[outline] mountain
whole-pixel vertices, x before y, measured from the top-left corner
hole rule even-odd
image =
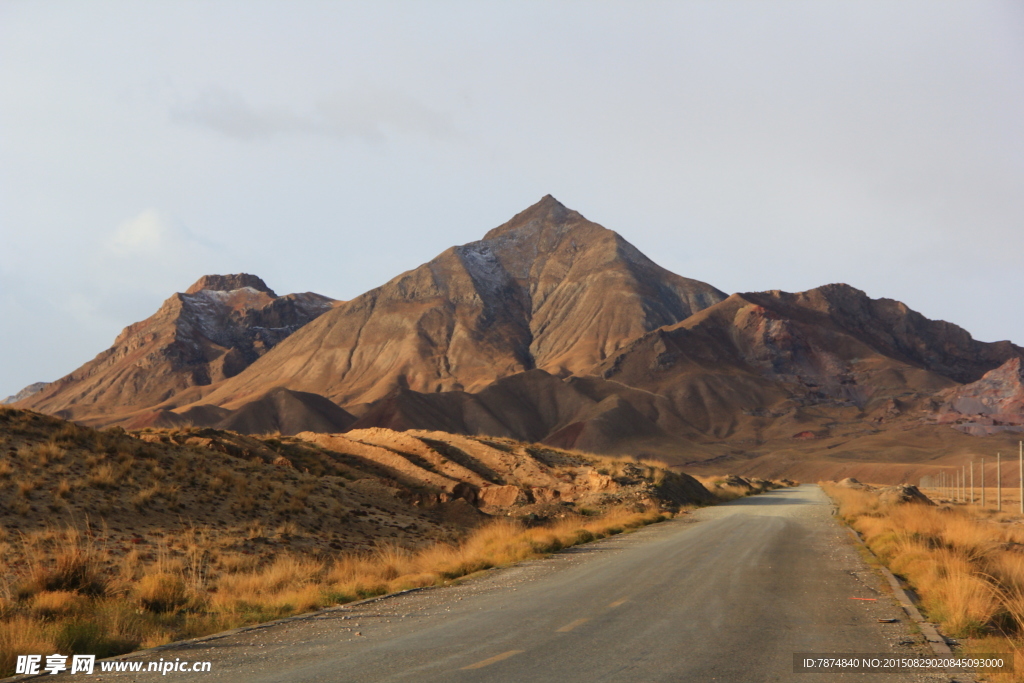
[[[930,320],[897,301],[870,298],[863,292],[844,284],[834,284],[795,294],[775,291],[734,295],[680,323],[660,328],[640,337],[595,368],[595,375],[678,398],[693,390],[698,379],[709,387],[702,401],[707,404],[712,387],[739,386],[746,398],[722,396],[726,404],[751,409],[765,408],[783,391],[787,399],[805,403],[830,402],[865,407],[877,400],[910,393],[921,397],[963,382],[971,382],[1009,360],[1024,355],[1024,350],[1008,342],[988,343],[976,341],[964,330],[947,322]]]
[[[168,298],[152,317],[124,329],[111,347],[78,369],[17,403],[19,407],[95,423],[111,423],[184,396],[198,397],[207,386],[236,375],[299,328],[332,308],[333,299],[312,293],[277,295],[258,277],[248,274],[205,276],[185,291]]]
[[[332,433],[345,432],[356,422],[357,418],[322,396],[315,394],[293,391],[280,386],[236,410],[231,410],[208,404],[197,405],[180,412],[163,409],[138,413],[123,426],[131,429],[189,427],[208,427],[248,434],[264,434],[277,433],[285,435],[294,435],[305,431]]]
[[[37,393],[47,386],[48,382],[37,382],[27,386],[15,394],[8,397],[0,401],[0,405],[12,404],[25,399],[34,394]]]
[[[234,409],[275,385],[320,394],[348,409],[381,399],[401,389],[425,392],[477,391],[497,379],[537,368],[562,378],[582,373],[617,352],[632,339],[661,326],[675,324],[727,297],[713,286],[673,274],[652,262],[624,239],[547,196],[476,242],[448,249],[429,262],[331,310],[205,397],[203,401]]]
[[[17,404],[99,425],[120,424],[131,428],[201,426],[251,433],[338,432],[379,428],[488,435],[602,453],[656,457],[676,465],[768,477],[885,476],[897,471],[908,477],[976,448],[975,436],[987,436],[1002,449],[1024,421],[1024,384],[1020,372],[1024,349],[1009,342],[982,343],[954,324],[928,319],[897,300],[872,298],[848,284],[831,284],[798,293],[774,291],[725,294],[710,285],[667,272],[618,235],[547,197],[476,241],[448,249],[431,260],[350,301],[336,302],[311,294],[277,297],[254,275],[209,276],[169,300],[154,317],[125,329],[112,350]]]
[[[373,404],[353,425],[353,429],[378,427],[400,430],[433,428],[461,434],[485,434],[596,452],[639,452],[650,446],[684,448],[700,437],[700,433],[679,416],[667,400],[657,395],[593,377],[576,377],[561,379],[542,370],[536,369],[497,380],[477,393],[459,392],[423,393],[403,389]]]
[[[563,379],[537,369],[499,379],[477,392],[416,392],[404,388],[372,404],[352,427],[385,427],[399,430],[436,428],[465,434],[490,434],[601,453],[627,453],[658,458],[693,469],[722,468],[762,476],[782,476],[798,466],[802,477],[828,476],[854,466],[870,469],[853,471],[879,479],[874,463],[901,463],[895,474],[921,472],[940,458],[972,451],[977,445],[933,419],[936,402],[946,395],[950,405],[968,409],[965,397],[979,395],[992,398],[989,414],[971,424],[1024,424],[1023,387],[1019,371],[1024,350],[1008,342],[980,343],[956,325],[927,319],[897,301],[871,298],[849,285],[829,285],[801,293],[769,292],[736,294],[681,321],[644,333],[585,373]],[[963,434],[995,433],[1007,427],[963,429]],[[1007,411],[1015,414],[1019,422],[1008,423]]]

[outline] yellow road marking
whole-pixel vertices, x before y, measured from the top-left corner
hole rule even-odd
[[[567,632],[571,631],[589,620],[588,618],[580,618],[556,630],[556,632]]]
[[[610,608],[614,608],[619,606],[623,604],[629,600],[624,598],[616,601],[607,606]]]
[[[461,668],[464,670],[469,670],[482,668],[498,662],[513,656],[525,652],[522,650],[512,650],[494,656],[489,658]]]

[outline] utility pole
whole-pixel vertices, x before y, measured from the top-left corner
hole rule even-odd
[[[961,470],[962,492],[962,500],[965,504],[967,502],[966,483],[966,465],[962,465]]]
[[[1001,497],[1001,454],[997,452],[997,511],[1001,511],[1002,498]]]
[[[974,475],[973,461],[970,461],[970,503],[973,505],[975,502]]]
[[[1019,479],[1020,507],[1020,513],[1024,516],[1024,441],[1020,441],[1020,453],[1019,466],[1020,464]]]
[[[981,480],[981,504],[984,509],[986,502],[985,472],[984,463],[984,458],[981,458],[980,464]]]

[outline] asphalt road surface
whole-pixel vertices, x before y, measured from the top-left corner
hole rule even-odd
[[[848,534],[832,519],[830,503],[818,486],[803,485],[706,508],[673,520],[444,588],[424,590],[295,619],[268,627],[134,655],[126,661],[211,661],[210,673],[95,674],[82,680],[278,683],[464,682],[709,682],[749,683],[764,681],[956,681],[947,674],[809,674],[792,672],[794,652],[931,654],[877,576],[861,559]],[[879,623],[878,618],[897,618],[898,623]]]

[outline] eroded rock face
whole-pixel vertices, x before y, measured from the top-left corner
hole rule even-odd
[[[947,392],[944,397],[947,401],[946,410],[963,415],[987,415],[997,419],[1012,419],[1024,421],[1024,366],[1020,358],[1012,358],[998,368],[987,373],[979,380]]]
[[[125,328],[111,347],[80,368],[19,403],[22,407],[78,419],[111,419],[162,404],[193,387],[203,387],[237,374],[296,330],[331,308],[334,300],[312,293],[278,296],[258,277],[248,274],[204,276],[184,293],[175,294],[150,318]]]
[[[505,485],[503,486],[487,486],[480,489],[479,494],[479,499],[482,505],[492,507],[509,507],[526,502],[526,498],[522,491],[519,487],[511,485]]]
[[[977,381],[945,391],[939,397],[940,401],[934,419],[941,424],[951,424],[954,428],[974,436],[986,436],[1005,431],[1024,432],[1024,365],[1020,358],[1012,358],[997,368],[987,373]]]

